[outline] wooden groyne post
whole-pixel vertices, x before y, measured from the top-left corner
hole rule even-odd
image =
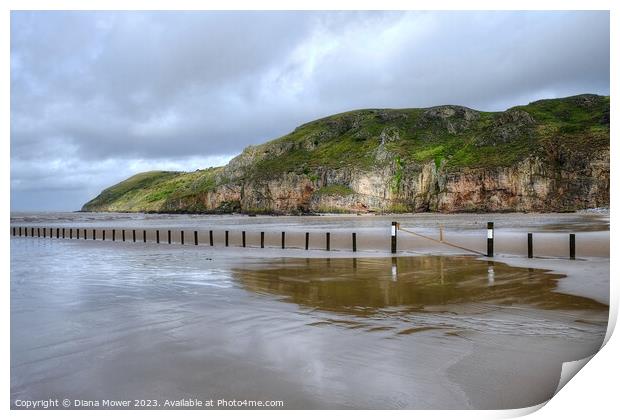
[[[397,231],[398,223],[393,221],[391,227],[391,253],[393,253],[393,254],[397,252]]]
[[[263,248],[264,248],[264,242],[265,232],[260,232],[260,247]]]
[[[244,231],[242,231],[242,247],[246,248],[246,232]]]
[[[167,233],[167,240],[168,244],[171,244],[171,230],[168,230]]]
[[[160,232],[158,228],[156,231],[156,243],[159,244],[160,242]]]
[[[354,231],[352,234],[352,251],[355,252],[357,251],[356,234]]]
[[[281,248],[284,249],[285,249],[285,232],[281,232]]]
[[[309,232],[306,232],[305,235],[305,250],[308,250],[309,248]]]
[[[211,229],[209,232],[209,238],[210,246],[213,246],[213,232]]]
[[[571,233],[570,235],[569,233],[569,257],[571,260],[575,260],[575,247],[576,249],[575,242],[575,234]]]
[[[493,257],[494,255],[494,222],[488,222],[487,225],[487,257]]]
[[[330,251],[330,232],[326,232],[326,250],[329,251]]]
[[[184,232],[182,229],[180,233],[181,235],[181,245],[184,245]]]
[[[528,258],[533,258],[533,235],[532,233],[528,233],[527,236],[527,248]]]
[[[198,232],[196,231],[194,231],[194,243],[196,247],[198,244]]]
[[[225,232],[225,246],[228,247],[229,245],[229,232],[227,229]]]

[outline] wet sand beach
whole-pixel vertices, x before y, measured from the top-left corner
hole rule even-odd
[[[352,253],[343,239],[341,249],[330,253],[321,250],[277,249],[277,242],[268,249],[123,242],[16,237],[11,239],[11,404],[18,399],[173,399],[190,398],[282,400],[285,408],[517,408],[539,404],[554,395],[563,362],[583,358],[597,351],[606,333],[609,283],[608,232],[604,215],[561,215],[558,221],[544,214],[527,226],[527,215],[499,215],[497,243],[502,253],[492,261],[439,246],[405,241],[394,258],[381,245]],[[12,225],[130,227],[145,222],[149,228],[208,227],[214,224],[210,217],[122,215],[110,220],[107,215],[79,214],[55,219],[48,215],[15,215]],[[292,231],[317,233],[327,228],[346,239],[354,229],[379,244],[390,217],[338,218],[276,224],[273,218],[245,218],[247,225],[221,217],[216,227],[241,226],[251,232],[267,231],[276,234],[286,225]],[[539,234],[560,235],[579,224],[581,258],[573,262],[552,255],[532,260],[508,252],[514,245],[500,245],[500,233],[517,238],[535,228]],[[487,215],[445,217],[446,233],[465,241],[484,241]],[[406,220],[419,231],[434,234],[438,225],[425,216]],[[597,245],[587,250],[588,240]]]

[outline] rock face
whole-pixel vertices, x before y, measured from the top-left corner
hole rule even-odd
[[[534,157],[525,160],[514,167],[484,169],[474,168],[453,172],[436,167],[434,163],[406,168],[400,192],[390,188],[395,172],[389,168],[383,171],[370,173],[345,170],[324,172],[320,179],[313,181],[307,176],[290,175],[280,179],[263,182],[248,182],[236,187],[220,186],[215,191],[202,194],[199,198],[207,211],[220,209],[223,203],[234,203],[227,210],[255,213],[293,214],[315,212],[377,212],[402,211],[422,212],[427,211],[450,212],[502,212],[509,211],[528,212],[571,211],[588,208],[605,207],[609,205],[609,154],[605,153],[592,157],[585,165],[575,162],[560,169],[549,167],[541,159]],[[315,195],[324,185],[333,185],[334,181],[350,187],[355,193],[343,195]],[[187,207],[182,203],[175,203],[177,208]]]
[[[455,134],[463,131],[470,127],[473,122],[479,119],[480,115],[479,111],[472,110],[468,108],[459,106],[439,106],[427,109],[424,113],[424,118],[426,121],[437,122],[443,126],[451,134]]]
[[[576,97],[541,101],[499,113],[485,113],[458,106],[441,106],[419,110],[365,110],[342,114],[303,125],[289,135],[262,145],[248,147],[225,167],[167,176],[160,182],[154,181],[146,186],[128,187],[129,180],[108,189],[83,207],[85,211],[235,212],[289,214],[321,212],[441,212],[566,211],[609,206],[609,98],[592,95],[581,95]]]

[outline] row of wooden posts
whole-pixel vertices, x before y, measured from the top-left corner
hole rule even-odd
[[[486,257],[494,257],[494,226],[493,222],[488,222],[487,227],[487,250]],[[397,232],[400,226],[397,222],[392,222],[391,231],[391,253],[397,253]],[[575,260],[575,234],[570,233],[569,236],[569,259]],[[37,237],[47,237],[47,228],[31,227],[31,236],[35,237],[35,228]],[[527,237],[528,258],[533,258],[533,234],[528,232]],[[351,235],[352,252],[357,252],[357,235],[354,231]],[[56,238],[66,238],[66,228],[55,228]],[[330,232],[325,232],[325,251],[331,251],[330,236]],[[22,236],[22,227],[12,227],[13,236]],[[286,244],[286,233],[281,231],[281,248],[285,250]],[[310,232],[305,232],[305,250],[309,249]],[[265,248],[265,232],[260,232],[260,247]],[[193,230],[193,239],[194,245],[198,245],[198,231]],[[213,230],[209,230],[209,245],[214,246]],[[181,229],[180,233],[181,245],[185,244],[185,232]],[[225,230],[225,246],[229,247],[229,231]],[[242,247],[246,247],[246,231],[242,231]],[[172,244],[171,230],[167,230],[167,243]],[[145,244],[147,241],[146,235],[148,231],[142,230],[142,240]],[[121,233],[123,242],[126,242],[126,230],[122,228]],[[69,227],[68,231],[69,239],[73,238],[74,229]],[[136,243],[136,229],[131,230],[132,236],[132,241]],[[160,230],[156,230],[156,243],[160,243]],[[83,239],[88,239],[88,229],[83,229]],[[75,228],[76,239],[80,239],[80,228]],[[116,241],[116,229],[112,229],[112,241]],[[92,239],[96,241],[96,229],[92,229]],[[102,229],[102,240],[106,240],[106,229]],[[49,228],[49,237],[52,238],[54,233],[54,228]],[[24,227],[24,236],[28,236],[28,228]],[[443,232],[440,230],[440,238],[443,242]]]
[[[42,228],[38,227],[24,227],[22,235],[22,227],[13,227],[12,232],[13,236],[22,236],[28,237],[28,229],[31,229],[30,236],[48,238],[46,226]],[[75,239],[80,239],[80,231],[83,231],[82,239],[88,240],[88,229],[68,228],[68,238],[72,240],[75,232]],[[53,238],[55,229],[55,237],[65,239],[67,234],[66,228],[53,228],[49,228],[49,238]],[[331,251],[331,236],[330,232],[325,232],[325,250]],[[351,234],[352,244],[352,251],[357,253],[357,235],[355,232]],[[286,249],[286,232],[281,232],[281,248]],[[265,232],[260,232],[260,247],[265,249]],[[310,232],[305,232],[305,249],[309,250]],[[198,236],[198,231],[193,230],[193,242],[195,246],[199,245]],[[214,239],[213,230],[209,230],[209,245],[214,247]],[[172,244],[172,231],[167,229],[167,243]],[[229,247],[229,231],[225,230],[225,246]],[[242,247],[246,247],[246,231],[242,231]],[[185,231],[181,230],[180,235],[181,244],[185,245]],[[147,243],[147,231],[142,229],[142,242]],[[132,241],[137,243],[136,229],[131,230]],[[123,242],[126,242],[126,232],[129,230],[120,230]],[[156,230],[156,243],[160,244],[160,230]],[[92,229],[92,240],[96,240],[97,236],[97,229]],[[112,241],[116,241],[116,229],[111,229],[112,235]],[[102,240],[106,241],[106,229],[102,229]]]
[[[494,257],[494,222],[487,222],[487,249],[486,256],[491,258]],[[396,254],[397,248],[397,232],[400,228],[399,222],[392,222],[391,233],[391,252]],[[571,233],[569,235],[569,257],[571,260],[575,260],[576,253],[575,234]],[[533,258],[533,234],[528,232],[527,238],[528,258]],[[439,242],[445,245],[463,249],[468,249],[461,246],[444,241],[443,236],[443,229],[440,227],[440,239],[433,241]],[[483,255],[486,255],[474,250],[469,251]],[[425,237],[428,239],[433,239],[431,238]],[[417,235],[423,237],[423,235]]]
[[[488,222],[487,227],[487,257],[494,257],[494,226],[493,222]],[[569,260],[575,260],[576,256],[576,247],[575,234],[570,232],[569,237]],[[533,248],[533,233],[527,233],[527,257],[531,259],[534,257]]]

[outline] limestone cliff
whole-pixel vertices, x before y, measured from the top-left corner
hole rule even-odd
[[[580,209],[609,206],[609,97],[580,95],[573,97],[539,101],[502,112],[482,112],[459,106],[441,106],[425,109],[383,109],[354,111],[329,117],[300,126],[288,135],[261,145],[248,147],[226,166],[187,173],[151,172],[137,175],[103,191],[99,196],[84,205],[83,211],[230,212],[296,214],[319,212],[347,212],[572,211]]]

